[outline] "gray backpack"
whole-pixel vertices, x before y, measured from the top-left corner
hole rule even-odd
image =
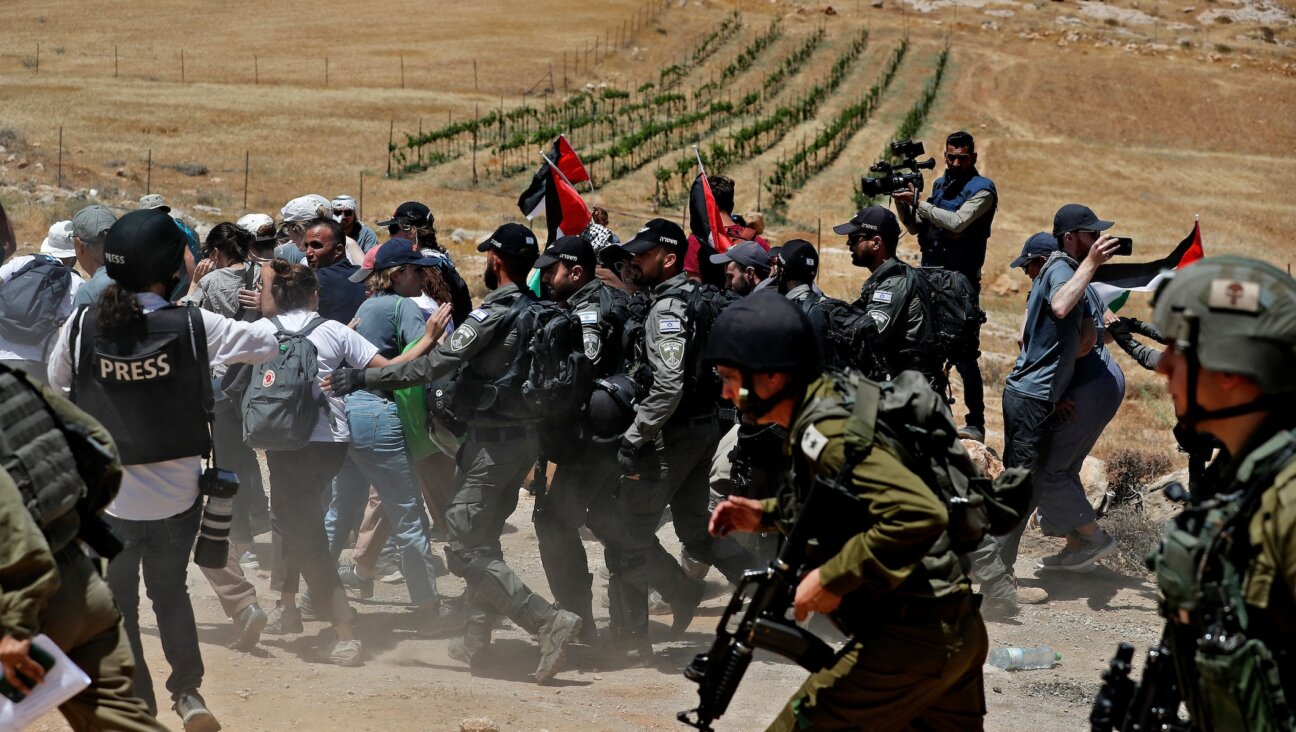
[[[63,318],[59,317],[59,307],[70,288],[73,275],[71,270],[55,258],[42,254],[38,254],[16,272],[11,279],[0,288],[0,335],[11,341],[31,345],[44,344],[61,326]]]
[[[250,381],[242,397],[243,434],[245,442],[252,448],[284,451],[301,449],[308,444],[322,410],[327,409],[326,399],[322,394],[316,395],[315,386],[318,376],[317,348],[306,337],[326,320],[316,315],[301,331],[287,332],[278,318],[270,318],[278,329],[279,353],[271,360],[253,367]]]

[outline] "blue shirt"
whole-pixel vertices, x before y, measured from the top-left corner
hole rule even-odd
[[[318,314],[324,318],[348,324],[353,320],[358,309],[367,297],[367,289],[363,283],[350,282],[349,277],[360,269],[343,258],[333,264],[315,270],[320,286]]]
[[[356,311],[357,331],[379,349],[380,356],[390,359],[400,355],[406,346],[422,337],[425,331],[425,317],[418,304],[407,298],[385,292],[372,295]]]
[[[100,266],[92,276],[84,282],[77,292],[73,301],[73,309],[96,304],[102,292],[114,282],[107,274],[106,266]]]
[[[1019,395],[1054,402],[1058,401],[1070,382],[1076,366],[1075,362],[1080,340],[1082,318],[1087,317],[1088,303],[1082,303],[1062,319],[1056,318],[1050,305],[1054,295],[1076,272],[1066,260],[1058,260],[1047,266],[1036,280],[1028,297],[1022,348],[1012,372],[1007,378],[1005,388]]]
[[[305,253],[293,243],[290,242],[276,247],[273,254],[277,258],[281,258],[291,263],[296,264],[305,262]]]

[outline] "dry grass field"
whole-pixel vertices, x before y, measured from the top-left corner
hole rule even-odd
[[[824,253],[823,285],[832,295],[849,296],[863,280],[830,227],[852,215],[852,191],[921,92],[942,47],[950,46],[949,66],[919,138],[938,154],[945,134],[961,127],[977,136],[982,172],[996,180],[1001,199],[986,269],[985,362],[992,445],[999,448],[998,393],[1016,350],[1013,340],[1028,283],[1006,266],[1028,235],[1049,228],[1053,211],[1066,201],[1084,202],[1135,240],[1136,259],[1161,257],[1200,219],[1207,253],[1246,253],[1287,266],[1296,256],[1291,226],[1296,202],[1296,37],[1291,0],[1065,0],[913,0],[792,2],[759,0],[414,2],[181,2],[177,0],[47,0],[0,4],[0,196],[27,250],[38,244],[49,224],[95,199],[125,209],[149,188],[200,224],[233,219],[248,211],[271,211],[303,192],[363,194],[362,218],[372,224],[406,199],[430,204],[445,240],[457,228],[468,234],[451,248],[474,273],[473,236],[519,216],[515,202],[543,145],[525,144],[502,155],[486,132],[476,153],[477,185],[470,153],[401,178],[387,178],[389,140],[521,106],[561,102],[566,89],[635,91],[693,52],[732,11],[740,11],[743,26],[704,62],[686,69],[676,89],[688,94],[737,65],[716,98],[734,100],[758,88],[780,60],[821,27],[825,38],[798,73],[759,104],[718,116],[701,135],[702,150],[773,108],[807,94],[860,29],[869,29],[869,44],[814,115],[726,171],[738,181],[737,211],[755,211],[771,194],[759,190],[774,169],[865,93],[894,47],[907,36],[908,51],[865,126],[846,139],[840,155],[801,185],[780,214],[769,211],[767,237],[818,239]],[[301,644],[290,643],[252,661],[218,647],[219,613],[200,579],[194,585],[210,650],[208,696],[230,729],[451,729],[476,709],[513,729],[674,728],[673,713],[692,693],[674,673],[580,671],[574,687],[540,690],[512,678],[476,683],[443,656],[442,644],[401,644],[364,670],[353,694],[347,671],[300,663]],[[1030,677],[992,678],[990,728],[1078,729],[1100,665],[1120,636],[1145,644],[1155,634],[1150,591],[1142,579],[1106,570],[1074,585],[1048,587],[1058,602],[990,632],[995,643],[1052,643],[1070,655],[1064,668]],[[1169,432],[1174,417],[1157,378],[1122,359],[1128,381],[1126,404],[1095,452],[1100,457],[1133,446],[1167,455],[1180,466]],[[669,150],[615,181],[600,181],[588,200],[612,211],[612,227],[624,236],[652,215],[681,216],[681,202],[657,205],[655,170],[691,153],[687,139],[668,136]],[[781,664],[761,664],[728,729],[756,729],[795,685],[800,673]],[[534,580],[541,577],[528,521],[509,544]],[[782,34],[753,58],[740,56],[775,18]],[[692,640],[703,641],[712,619],[700,617]],[[1147,316],[1146,298],[1134,297],[1130,312]],[[683,645],[671,651],[671,663],[687,658]],[[582,155],[598,149],[572,137]]]

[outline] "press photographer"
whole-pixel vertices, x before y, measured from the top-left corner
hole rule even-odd
[[[897,215],[908,231],[917,236],[922,252],[922,265],[940,267],[962,273],[970,280],[979,298],[981,271],[997,205],[997,192],[993,182],[979,174],[976,168],[977,157],[973,136],[965,131],[957,131],[947,136],[944,156],[947,167],[944,174],[933,183],[931,195],[925,201],[917,202],[920,189],[911,185],[905,190],[892,193]],[[969,358],[955,365],[964,381],[964,398],[968,412],[965,427],[960,430],[960,436],[984,441],[984,403],[981,373],[976,358]]]

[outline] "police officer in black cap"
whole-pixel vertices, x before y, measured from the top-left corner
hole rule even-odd
[[[715,399],[692,398],[697,381],[688,366],[702,342],[689,315],[688,296],[701,285],[689,279],[683,268],[688,242],[680,225],[662,218],[649,221],[622,249],[632,257],[622,270],[624,277],[641,287],[649,288],[654,302],[644,321],[642,341],[635,346],[634,365],[648,382],[633,421],[622,438],[618,457],[624,477],[615,496],[599,496],[591,510],[588,527],[605,543],[611,573],[610,600],[614,610],[613,625],[640,658],[652,654],[647,637],[648,617],[647,592],[655,588],[672,607],[676,632],[687,628],[703,596],[704,584],[690,578],[657,540],[656,530],[666,505],[670,505],[676,530],[689,556],[718,567],[728,576],[736,576],[756,561],[732,540],[721,543],[706,534],[709,465],[719,437]]]
[[[542,654],[534,677],[542,684],[557,674],[565,645],[578,636],[582,623],[580,616],[557,607],[530,589],[503,560],[500,538],[505,521],[517,507],[519,488],[536,461],[539,449],[537,421],[518,416],[526,411],[518,406],[521,395],[494,389],[494,383],[507,372],[519,354],[517,319],[506,317],[517,299],[533,297],[523,286],[539,254],[535,235],[523,225],[505,223],[477,248],[487,254],[484,281],[491,293],[447,339],[425,356],[408,363],[376,369],[337,369],[325,386],[343,394],[359,389],[388,390],[435,382],[458,371],[456,390],[483,397],[466,406],[470,414],[455,415],[467,422],[466,440],[459,451],[454,486],[446,515],[448,527],[447,567],[467,583],[467,623],[462,641],[451,645],[451,656],[472,666],[479,664],[497,615],[504,615],[525,630],[538,635]]]
[[[598,638],[592,611],[592,575],[588,569],[588,558],[578,530],[585,524],[589,507],[597,492],[614,490],[620,475],[614,443],[590,441],[589,428],[570,424],[544,430],[555,439],[542,438],[542,456],[557,464],[554,478],[543,496],[537,497],[534,519],[541,560],[556,601],[582,618],[580,639],[589,645]],[[626,294],[595,277],[596,258],[592,243],[579,236],[567,236],[558,239],[534,262],[547,292],[577,315],[581,323],[584,353],[594,365],[595,379],[604,380],[622,371],[622,332],[626,317]],[[595,388],[606,395],[607,381]]]
[[[778,291],[792,301],[799,303],[817,292],[816,283],[820,259],[818,252],[811,243],[803,239],[793,239],[778,247],[773,259],[773,269],[771,276],[777,284]]]

